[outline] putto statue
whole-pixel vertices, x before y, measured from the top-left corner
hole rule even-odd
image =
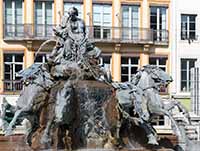
[[[19,96],[16,107],[9,106],[8,102],[4,101],[4,107],[2,119],[5,121],[4,125],[5,135],[11,135],[16,124],[21,122],[25,118],[29,120],[31,126],[28,132],[26,140],[32,149],[65,149],[69,150],[83,148],[109,148],[109,149],[137,147],[145,147],[146,143],[154,146],[159,144],[157,140],[157,134],[151,123],[154,115],[167,115],[172,122],[173,127],[177,135],[181,136],[181,130],[169,111],[171,111],[176,105],[185,116],[185,122],[190,122],[188,113],[178,102],[172,101],[165,106],[159,94],[160,86],[166,87],[173,79],[158,67],[149,65],[145,66],[134,75],[131,82],[121,83],[112,82],[110,73],[98,65],[101,50],[96,47],[88,39],[84,21],[78,17],[78,10],[73,7],[69,9],[68,16],[64,16],[60,25],[53,29],[56,39],[56,45],[47,57],[47,62],[41,65],[34,64],[30,67],[19,72],[22,77],[24,87]],[[144,133],[148,141],[141,142],[136,139],[140,137],[133,128],[138,126]],[[5,113],[9,110],[15,115],[10,121],[6,120],[7,117]],[[38,51],[47,43],[41,45]],[[123,140],[128,139],[128,141]]]

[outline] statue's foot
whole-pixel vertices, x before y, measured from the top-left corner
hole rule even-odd
[[[157,141],[155,136],[153,134],[149,134],[151,135],[148,135],[148,144],[151,145],[159,145]]]

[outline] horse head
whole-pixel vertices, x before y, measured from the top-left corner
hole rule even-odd
[[[171,83],[173,80],[171,76],[170,76],[164,71],[158,67],[154,65],[147,65],[145,66],[144,66],[142,70],[147,72],[150,76],[154,82],[157,86],[162,86],[167,87],[169,83]]]

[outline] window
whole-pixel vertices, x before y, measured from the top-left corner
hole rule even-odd
[[[17,73],[21,70],[23,69],[23,54],[4,54],[4,90],[7,91],[15,91],[20,90],[22,89],[22,85],[20,81],[20,77],[17,77]]]
[[[131,81],[131,79],[132,75],[136,73],[138,69],[139,65],[139,57],[122,57],[121,60],[121,80],[122,82]]]
[[[5,0],[4,3],[5,8],[4,9],[4,25],[5,23],[4,30],[4,35],[10,37],[19,36],[23,36],[24,31],[23,28],[23,1],[21,0]]]
[[[159,115],[161,116],[154,116],[154,118],[153,118],[151,123],[153,124],[151,125],[158,126],[164,126],[165,124],[165,119],[163,115]]]
[[[196,39],[196,16],[198,15],[188,15],[182,14],[181,17],[181,40],[192,39],[192,40]]]
[[[101,56],[100,59],[100,65],[104,67],[106,70],[110,70],[111,72],[111,56]]]
[[[153,58],[149,58],[149,64],[151,65],[155,65],[162,69],[163,71],[167,72],[166,67],[167,58],[165,57],[151,57]],[[161,87],[160,90],[160,92],[165,93],[167,93],[167,88],[163,87]]]
[[[38,64],[42,64],[46,62],[46,54],[37,54],[36,58],[35,59],[35,63]]]
[[[191,68],[195,67],[195,61],[196,63],[197,59],[181,59],[181,91],[184,92],[189,92],[190,90],[191,79],[190,74]]]
[[[78,9],[79,18],[82,18],[83,20],[83,4],[82,3],[78,3],[72,2],[74,3],[70,2],[65,2],[64,5],[64,15],[67,15],[68,13],[69,8],[74,7]]]
[[[122,8],[122,30],[123,28],[122,34],[122,38],[125,39],[138,39],[139,33],[139,28],[138,30],[139,24],[139,6],[135,6],[123,5]]]
[[[94,38],[101,39],[106,39],[111,38],[111,32],[112,12],[111,14],[112,10],[112,9],[111,5],[101,4],[93,4],[93,17],[94,33]]]
[[[35,1],[35,35],[38,37],[45,37],[52,36],[52,32],[53,18],[53,2],[49,1],[43,1],[45,2],[39,1]]]
[[[153,29],[153,37],[155,41],[166,41],[168,37],[168,33],[166,29],[167,29],[167,15],[166,17],[167,12],[167,8],[165,7],[152,6],[151,8],[150,6],[150,28]]]
[[[160,68],[165,71],[166,71],[166,64],[167,58],[165,57],[153,57],[149,58],[149,64],[158,66]]]

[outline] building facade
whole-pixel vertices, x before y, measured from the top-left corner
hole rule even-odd
[[[146,64],[154,64],[159,66],[169,72],[170,70],[170,41],[169,37],[170,13],[170,0],[92,0],[78,0],[74,1],[70,0],[6,0],[0,0],[0,10],[2,15],[0,17],[0,94],[13,94],[22,88],[22,87],[16,74],[19,70],[30,66],[34,61],[40,63],[45,62],[44,54],[49,52],[52,48],[54,44],[48,46],[34,60],[35,53],[42,42],[50,38],[53,38],[52,31],[52,27],[60,23],[62,15],[66,14],[69,7],[74,6],[78,8],[79,12],[79,17],[84,19],[88,30],[90,34],[88,35],[103,52],[101,62],[103,64],[111,69],[112,75],[114,81],[129,81],[132,74],[134,74],[138,68]]]
[[[174,96],[180,100],[190,109],[191,107],[191,101],[190,97],[191,97],[190,91],[191,85],[191,78],[190,71],[191,73],[191,68],[195,67],[195,64],[200,61],[200,50],[199,52],[200,44],[200,23],[199,25],[200,17],[200,11],[198,6],[199,2],[194,0],[175,0],[171,2],[172,6],[172,10],[171,13],[173,14],[172,21],[172,26],[171,30],[173,37],[172,43],[171,64],[172,74],[174,81],[172,84],[171,88],[171,92]]]
[[[45,62],[45,54],[50,52],[55,43],[52,43],[45,46],[39,54],[35,58],[35,55],[41,43],[48,39],[53,38],[52,28],[60,23],[62,15],[66,15],[69,7],[74,6],[79,9],[79,17],[85,20],[89,39],[90,39],[96,43],[94,44],[102,50],[102,54],[100,62],[103,66],[111,70],[113,81],[130,81],[132,75],[142,66],[148,64],[153,64],[158,66],[168,72],[171,70],[170,61],[171,57],[170,20],[171,4],[170,0],[0,0],[0,12],[4,15],[0,15],[0,104],[3,97],[6,97],[10,102],[14,104],[22,87],[19,77],[17,77],[17,72],[28,67],[35,62],[36,63],[41,63]],[[166,120],[162,118],[161,120],[157,121],[156,125],[163,125]]]

